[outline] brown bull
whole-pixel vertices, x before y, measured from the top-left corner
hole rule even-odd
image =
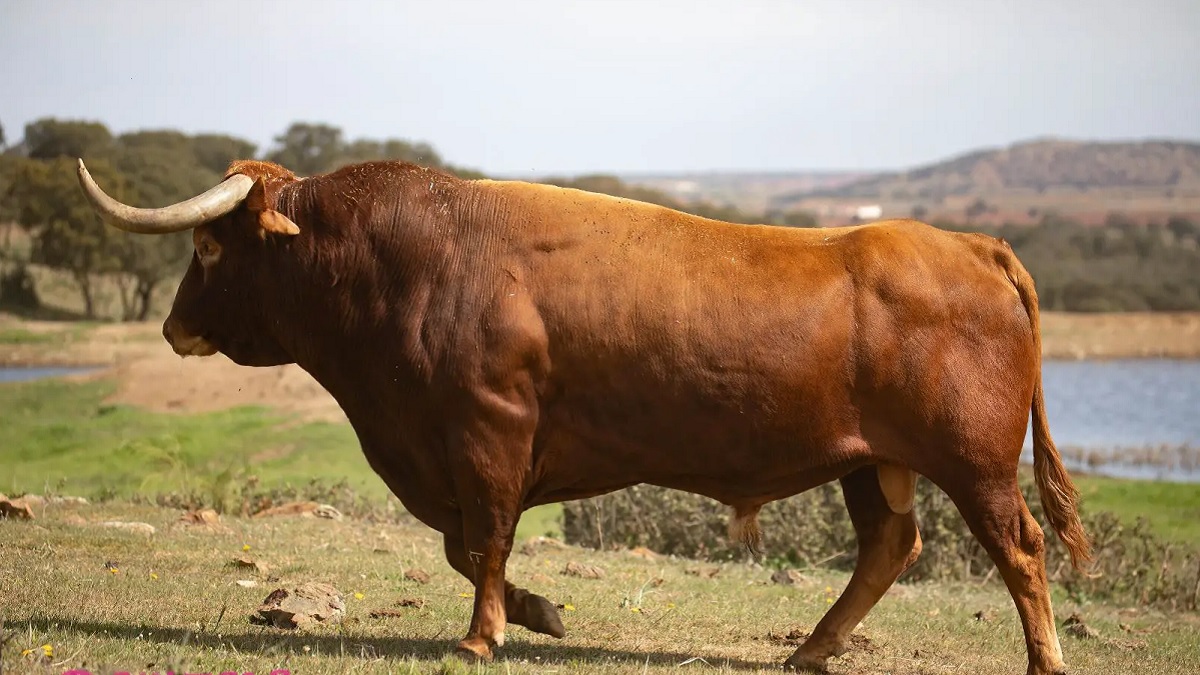
[[[350,419],[370,464],[414,515],[443,534],[447,561],[476,586],[473,616],[459,652],[487,659],[504,641],[506,621],[560,638],[565,632],[553,604],[504,580],[518,516],[527,508],[647,483],[704,494],[733,507],[732,531],[752,545],[760,506],[838,478],[860,543],[856,569],[845,591],[786,664],[815,669],[844,651],[848,635],[922,549],[911,502],[917,473],[946,491],[997,565],[1016,603],[1026,636],[1029,674],[1063,671],[1043,560],[1043,534],[1016,486],[1018,459],[1032,410],[1036,481],[1050,523],[1080,565],[1090,554],[1076,512],[1077,495],[1049,435],[1043,402],[1037,298],[1031,278],[1005,243],[985,236],[947,233],[910,220],[831,230],[729,225],[638,202],[554,187],[516,182],[467,181],[402,163],[369,163],[302,180],[278,165],[238,161],[220,186],[188,202],[158,210],[135,209],[105,197],[80,164],[81,183],[96,208],[114,225],[137,233],[193,229],[196,252],[164,326],[164,337],[181,356],[222,353],[244,366],[298,363],[334,396]]]

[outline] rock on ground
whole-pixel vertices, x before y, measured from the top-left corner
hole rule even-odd
[[[250,618],[252,623],[270,625],[279,628],[299,628],[316,623],[326,624],[339,622],[345,616],[345,603],[343,595],[335,588],[328,584],[312,582],[293,587],[276,589],[266,597],[255,615]]]

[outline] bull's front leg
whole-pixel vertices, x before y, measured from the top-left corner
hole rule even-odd
[[[465,551],[467,576],[475,583],[475,595],[473,613],[467,636],[458,644],[456,653],[469,659],[491,661],[493,648],[504,645],[507,616],[508,585],[505,579],[506,562],[511,552],[531,456],[532,424],[522,430],[484,417],[464,425],[466,432],[459,443],[449,444],[450,463],[456,498],[462,518],[462,547]]]
[[[505,586],[505,605],[507,622],[523,626],[529,630],[559,638],[564,637],[566,632],[557,609],[554,604],[544,597],[537,595],[506,581]],[[460,533],[444,535],[445,556],[453,568],[474,584],[475,580],[475,570],[470,561],[465,543]]]

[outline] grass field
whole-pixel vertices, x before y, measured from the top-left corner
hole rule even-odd
[[[807,569],[800,584],[789,588],[768,582],[770,571],[744,564],[724,566],[712,579],[688,573],[702,566],[685,561],[550,546],[512,555],[508,578],[561,604],[568,636],[560,642],[513,627],[495,665],[467,666],[446,658],[467,627],[471,587],[442,561],[439,541],[424,526],[295,518],[223,520],[228,532],[212,533],[175,526],[178,510],[109,503],[89,506],[49,505],[31,522],[0,521],[2,609],[9,641],[1,656],[4,673],[53,672],[82,667],[91,671],[262,672],[285,667],[298,674],[382,672],[419,673],[564,673],[773,672],[795,647],[785,638],[790,631],[809,631],[847,581],[845,573]],[[902,584],[893,589],[858,630],[854,650],[831,662],[832,673],[1014,673],[1024,671],[1024,644],[1016,614],[1002,585],[996,584]],[[1065,657],[1075,673],[1193,674],[1200,659],[1200,622],[1195,615],[1171,615],[1092,604],[1081,606],[1056,593],[1058,620],[1078,611],[1100,636],[1091,640],[1062,636]],[[273,587],[307,581],[330,582],[346,596],[347,618],[340,626],[291,631],[250,625],[247,618]],[[561,574],[569,560],[601,566],[607,572],[603,580],[585,580]],[[142,521],[159,529],[149,536],[97,527],[104,520]],[[267,564],[276,582],[228,564],[242,555]],[[432,574],[426,586],[404,579],[403,572],[415,567]],[[399,617],[375,619],[371,610],[397,609]],[[420,608],[398,608],[407,597],[424,603]],[[256,588],[238,587],[236,580],[257,580]],[[48,644],[53,656],[39,665]]]
[[[809,631],[846,583],[847,574],[822,568],[804,570],[804,581],[793,588],[769,583],[770,571],[747,564],[725,565],[713,579],[688,572],[714,567],[690,561],[552,547],[512,555],[509,579],[562,604],[568,637],[560,642],[513,627],[495,665],[467,666],[447,656],[467,628],[471,588],[444,563],[437,534],[416,523],[223,517],[226,532],[203,532],[175,526],[182,510],[129,502],[131,498],[189,494],[218,504],[254,478],[260,487],[343,481],[364,500],[383,503],[388,491],[367,465],[347,424],[311,421],[262,407],[236,407],[209,413],[158,413],[106,402],[117,385],[105,378],[0,385],[0,492],[70,494],[104,500],[90,505],[39,506],[33,522],[0,521],[0,616],[4,631],[0,662],[4,673],[60,673],[72,667],[107,673],[115,671],[266,672],[283,666],[295,673],[651,673],[672,671],[773,672],[796,646],[787,633]],[[1015,673],[1024,669],[1024,645],[1015,611],[1000,582],[900,584],[862,624],[854,650],[830,664],[833,673]],[[1070,598],[1056,586],[1055,605],[1059,621],[1077,611],[1100,635],[1092,640],[1062,636],[1065,655],[1073,673],[1200,672],[1200,617],[1193,613],[1167,614]],[[1087,510],[1111,510],[1125,518],[1146,517],[1159,534],[1183,541],[1200,542],[1200,491],[1194,486],[1077,476]],[[330,582],[347,595],[347,619],[339,626],[292,632],[251,625],[246,618],[273,587],[308,581]],[[559,506],[534,508],[523,518],[517,538],[559,533]],[[568,560],[598,565],[608,571],[604,580],[584,580],[561,574]],[[98,527],[105,520],[143,520],[159,529],[150,537]],[[227,565],[240,554],[268,563],[278,582]],[[3,334],[24,348],[71,344],[82,336],[46,342],[13,332]],[[433,574],[427,586],[404,579],[402,572],[415,566]],[[370,611],[396,608],[401,616],[375,620]],[[395,604],[406,597],[422,601],[420,609],[398,609]],[[238,580],[256,579],[255,589],[235,585]]]

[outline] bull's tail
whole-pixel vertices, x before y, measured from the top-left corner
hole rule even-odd
[[[1041,364],[1042,351],[1038,300],[1033,279],[1010,251],[1004,258],[1006,271],[1014,284],[1030,320],[1037,365],[1035,385],[1031,408],[1034,466],[1035,478],[1043,508],[1051,526],[1068,549],[1073,567],[1082,572],[1085,564],[1091,559],[1090,543],[1078,516],[1079,493],[1063,464],[1049,431],[1045,406]]]

